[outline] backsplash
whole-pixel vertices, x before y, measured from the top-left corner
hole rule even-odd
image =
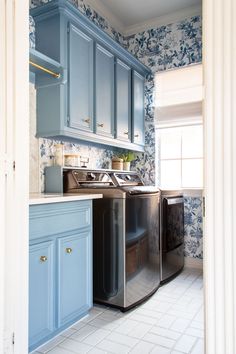
[[[147,30],[125,38],[118,32],[103,18],[95,11],[81,0],[70,0],[84,14],[139,59],[139,60],[152,69],[153,74],[147,78],[145,86],[145,152],[136,154],[136,159],[132,164],[132,168],[137,170],[140,173],[146,184],[155,185],[155,176],[156,164],[155,149],[154,94],[154,73],[157,71],[170,69],[189,65],[200,62],[202,59],[201,16],[195,16],[180,22]],[[54,147],[57,142],[49,139],[38,139],[34,138],[35,132],[35,120],[36,102],[35,91],[32,84],[30,85],[31,105],[31,128],[30,139],[31,143],[30,152],[30,167],[33,172],[30,177],[30,192],[44,191],[44,167],[53,164],[52,158]],[[189,257],[202,258],[202,202],[201,198],[185,197],[185,255]],[[109,162],[114,154],[118,154],[121,150],[110,148],[112,149],[91,146],[84,144],[77,144],[65,143],[65,150],[68,151],[78,152],[81,156],[89,157],[89,168],[98,168],[107,167]],[[33,49],[35,44],[34,25],[32,19],[30,19],[30,45]],[[31,7],[38,6],[49,0],[31,0]]]

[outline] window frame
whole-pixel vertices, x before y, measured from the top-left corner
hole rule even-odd
[[[204,160],[203,151],[202,153],[202,157],[184,157],[182,156],[183,146],[183,134],[181,131],[180,153],[181,158],[161,158],[161,145],[160,130],[175,129],[177,128],[182,129],[186,127],[197,126],[201,126],[202,128],[202,136],[203,134],[203,123],[200,122],[190,123],[185,122],[185,124],[176,124],[172,125],[168,124],[159,126],[157,124],[155,128],[156,134],[156,158],[158,169],[158,171],[156,175],[156,185],[157,185],[162,189],[179,189],[177,188],[184,189],[203,189],[203,177],[202,180],[202,185],[197,187],[189,186],[184,186],[183,183],[183,161],[194,160],[201,160],[202,162],[202,168],[204,165]],[[180,161],[180,185],[175,185],[167,187],[163,185],[162,186],[161,177],[161,161]]]

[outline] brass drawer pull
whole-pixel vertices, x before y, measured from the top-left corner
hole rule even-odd
[[[71,254],[72,252],[72,248],[66,248],[66,253]]]
[[[100,127],[104,127],[104,123],[99,124],[98,122],[97,126]]]
[[[88,119],[83,119],[84,122],[88,124],[90,123],[90,118],[86,118]]]
[[[47,261],[47,257],[45,256],[41,256],[40,259],[41,262],[46,262]]]
[[[139,134],[134,135],[137,139],[139,136]]]
[[[124,132],[125,135],[129,135],[129,132]]]

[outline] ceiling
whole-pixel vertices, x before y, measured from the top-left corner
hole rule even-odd
[[[117,30],[119,30],[125,34],[128,34],[140,27],[142,29],[143,26],[148,27],[150,23],[159,20],[168,23],[168,18],[172,18],[175,16],[182,18],[192,13],[195,15],[197,11],[200,13],[201,5],[201,0],[88,0],[84,0],[88,3],[99,13],[105,17]]]

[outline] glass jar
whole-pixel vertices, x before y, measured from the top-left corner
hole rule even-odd
[[[72,154],[64,154],[64,166],[71,167],[78,167],[79,165],[79,154],[75,153],[70,153]]]
[[[63,166],[63,144],[57,144],[55,145],[54,160],[54,164],[57,166]]]

